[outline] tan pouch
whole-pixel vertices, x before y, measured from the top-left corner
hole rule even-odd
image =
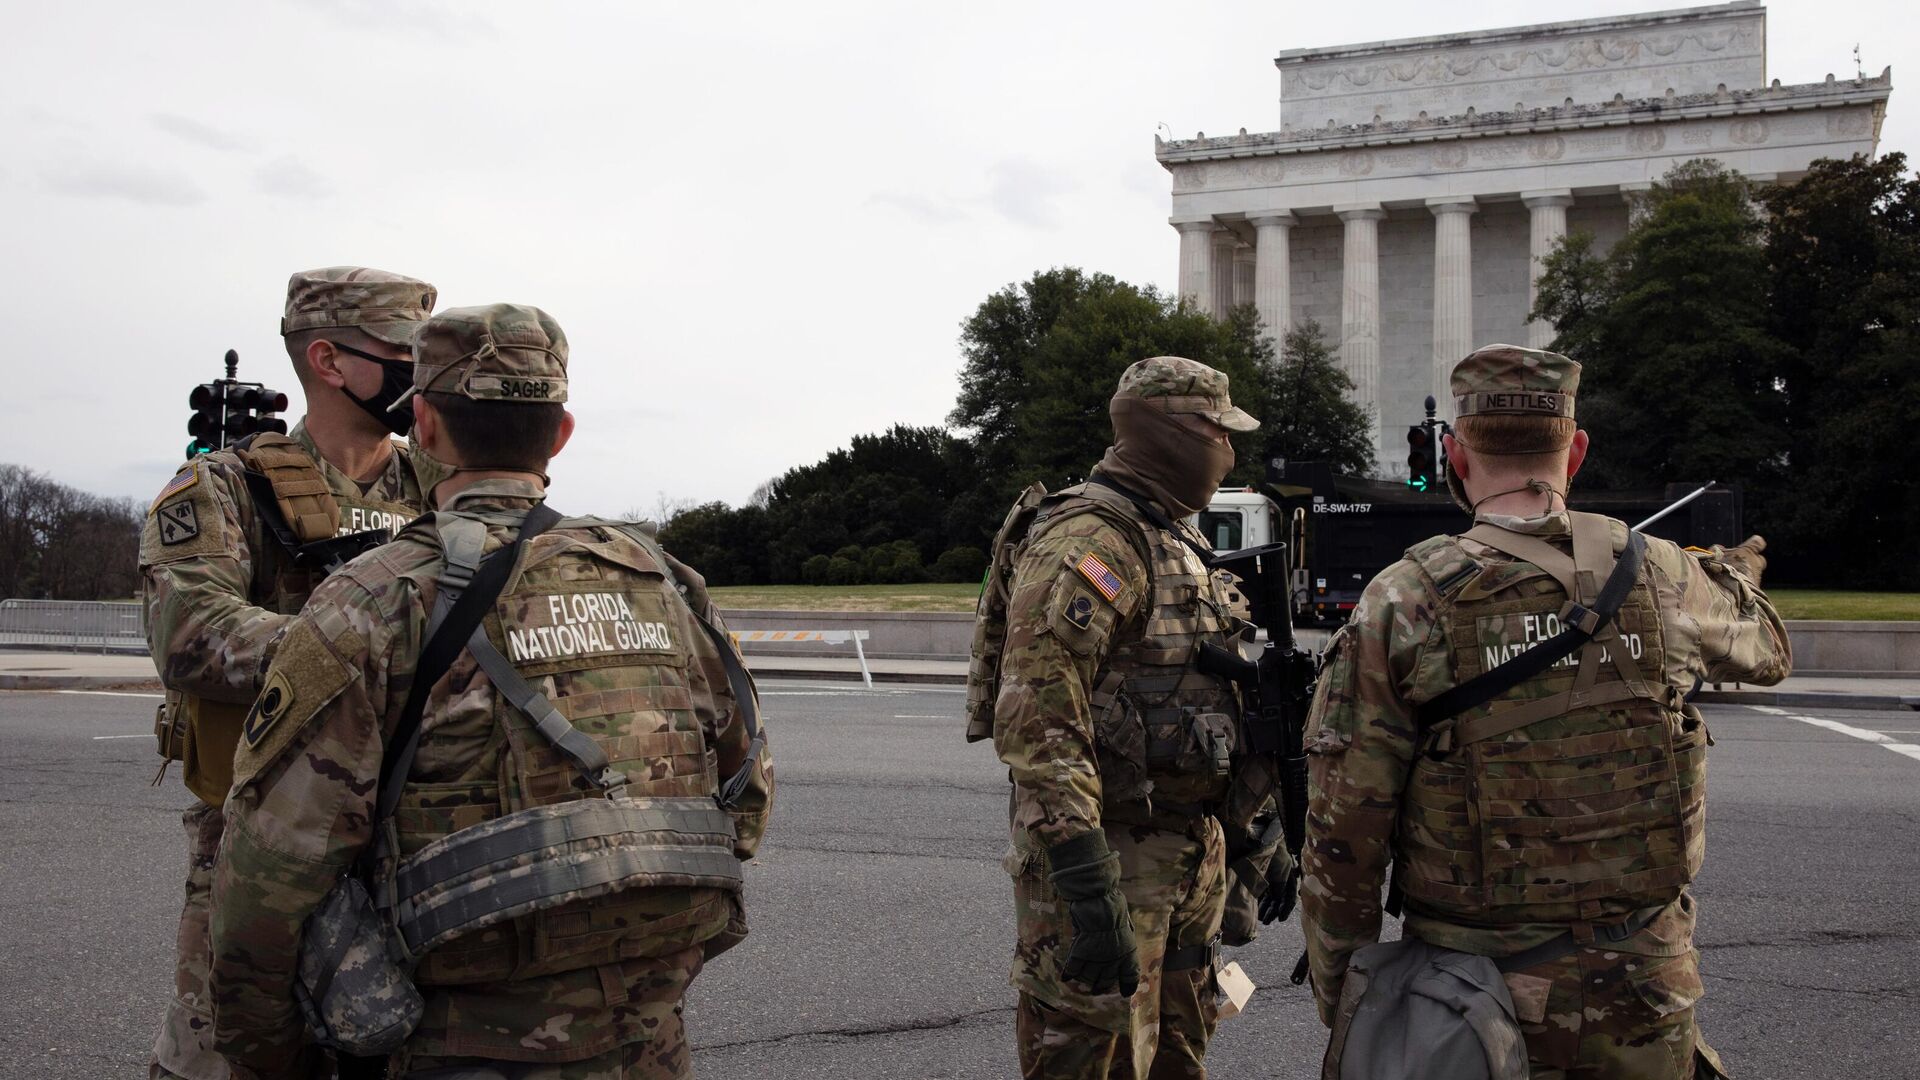
[[[185,759],[188,718],[183,696],[170,690],[161,705],[157,707],[154,725],[157,752],[166,762],[181,761]]]
[[[182,698],[183,711],[188,715],[182,757],[185,784],[190,791],[210,806],[221,807],[233,782],[233,759],[249,706],[198,698]]]

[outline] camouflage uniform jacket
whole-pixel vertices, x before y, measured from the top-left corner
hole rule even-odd
[[[385,747],[408,697],[444,560],[429,516],[387,545],[353,561],[325,581],[289,629],[240,748],[213,890],[212,971],[216,1046],[236,1065],[269,1076],[290,1066],[306,1034],[291,988],[303,923],[344,870],[374,842],[370,825]],[[659,1019],[640,1006],[643,987],[624,987],[618,963],[487,983],[423,987],[428,1011],[404,1054],[570,1061],[643,1040]],[[508,773],[495,693],[469,652],[462,651],[428,699],[409,786],[452,800],[455,792],[496,784]],[[659,607],[675,641],[690,654],[685,689],[712,763],[724,777],[744,764],[749,740],[738,717],[720,656],[686,609],[693,604],[717,621],[698,575],[674,566],[687,603]],[[648,550],[612,526],[569,521],[534,539],[523,559],[552,576],[593,572],[584,554],[599,551],[621,565],[652,567],[653,574],[626,574],[670,590]],[[488,479],[459,492],[445,513],[488,515],[487,550],[506,544],[517,529],[500,523],[501,512],[517,517],[545,497],[539,484]],[[764,830],[772,794],[771,756],[764,751],[734,811],[737,858],[751,858]],[[475,1043],[503,1042],[512,1052],[476,1052]],[[658,774],[689,766],[662,760],[651,765]],[[496,647],[515,654],[496,625]],[[616,665],[623,657],[613,652],[599,663]]]
[[[1414,708],[1456,685],[1447,635],[1452,600],[1418,562],[1408,557],[1387,568],[1368,585],[1348,624],[1331,640],[1305,732],[1310,766],[1310,799],[1301,893],[1303,928],[1322,1019],[1331,1022],[1350,954],[1380,937],[1382,885],[1395,852],[1397,821],[1418,744]],[[1698,557],[1665,540],[1649,537],[1641,580],[1650,582],[1664,635],[1664,670],[1648,674],[1684,691],[1696,678],[1773,684],[1786,676],[1792,663],[1786,632],[1769,599],[1739,570],[1714,556]],[[1563,924],[1455,925],[1409,911],[1404,931],[1445,947],[1488,955],[1505,955],[1548,940],[1567,929]],[[1690,949],[1694,909],[1683,895],[1641,934],[1612,949],[1676,956]],[[1530,520],[1483,514],[1480,520],[1569,548],[1569,518],[1560,511]],[[1468,560],[1485,568],[1514,562],[1511,556],[1471,540],[1458,539],[1464,571]],[[1550,738],[1557,720],[1544,720],[1527,729],[1532,738]],[[1611,522],[1617,552],[1625,543],[1625,525]]]
[[[139,557],[144,589],[147,638],[162,683],[172,691],[245,706],[258,694],[274,644],[320,580],[319,574],[290,567],[283,548],[260,518],[244,478],[245,466],[235,452],[221,449],[189,461],[156,499],[143,528]],[[314,460],[340,506],[342,533],[385,527],[394,532],[423,509],[424,500],[411,452],[399,444],[378,477],[364,487],[326,461],[301,423],[290,434]]]
[[[1008,765],[1014,788],[1010,823],[1027,845],[1044,848],[1103,825],[1103,811],[1135,800],[1139,776],[1103,776],[1103,768],[1121,767],[1097,729],[1105,709],[1100,691],[1117,656],[1140,644],[1154,622],[1171,628],[1158,643],[1185,646],[1186,657],[1153,657],[1162,669],[1190,665],[1200,637],[1224,641],[1228,627],[1238,626],[1234,597],[1220,575],[1211,574],[1175,537],[1160,535],[1157,544],[1165,567],[1153,575],[1142,549],[1155,550],[1156,540],[1138,525],[1121,524],[1118,511],[1092,510],[1041,518],[1017,557],[1010,588],[1000,687],[994,709],[995,752]],[[1227,717],[1237,714],[1237,700],[1231,685],[1190,672],[1170,696]],[[1186,783],[1224,790],[1224,778],[1215,779],[1188,777]],[[1184,524],[1175,523],[1197,543],[1205,543]],[[1174,797],[1201,801],[1207,797],[1185,794]]]

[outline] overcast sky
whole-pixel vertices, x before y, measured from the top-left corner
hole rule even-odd
[[[419,0],[247,3],[8,3],[0,51],[0,270],[7,393],[0,456],[95,493],[149,497],[178,466],[192,384],[218,376],[221,352],[237,347],[243,376],[298,394],[276,333],[287,275],[299,268],[354,262],[423,277],[439,286],[442,307],[506,300],[544,306],[569,333],[578,436],[554,466],[556,502],[574,513],[651,509],[660,498],[742,501],[764,480],[889,423],[939,424],[954,399],[958,325],[989,292],[1048,266],[1074,265],[1168,288],[1177,274],[1167,175],[1152,158],[1157,123],[1184,137],[1278,127],[1276,51],[1658,9],[1658,0],[1446,5],[1418,2],[812,4],[513,3]],[[1892,0],[1781,0],[1769,6],[1769,75],[1789,84],[1851,74],[1856,41],[1869,75],[1891,63],[1896,87],[1881,150],[1920,150],[1920,87],[1901,88],[1920,58],[1910,7]]]

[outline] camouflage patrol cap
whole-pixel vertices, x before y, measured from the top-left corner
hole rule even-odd
[[[1450,392],[1454,399],[1456,416],[1501,414],[1573,418],[1581,365],[1566,356],[1556,353],[1497,343],[1477,350],[1455,365],[1450,377]]]
[[[401,408],[415,393],[426,390],[463,395],[473,399],[521,403],[564,402],[568,399],[567,372],[568,344],[563,331],[552,317],[537,307],[499,303],[491,305],[448,309],[424,323],[413,340],[413,387],[390,408]]]
[[[437,299],[437,290],[427,282],[380,270],[348,265],[297,272],[290,277],[281,329],[282,337],[303,330],[354,327],[390,345],[406,346],[430,314]]]
[[[1172,356],[1159,356],[1136,362],[1123,373],[1114,398],[1130,397],[1146,401],[1166,412],[1198,414],[1231,431],[1242,432],[1257,429],[1260,423],[1246,412],[1233,406],[1228,393],[1229,377],[1224,373],[1194,360]]]

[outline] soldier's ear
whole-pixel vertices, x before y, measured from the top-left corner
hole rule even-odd
[[[558,455],[570,439],[575,427],[575,419],[571,413],[563,409],[561,420],[552,449],[547,457],[551,458]]]
[[[307,366],[316,378],[335,389],[344,389],[347,380],[338,367],[339,352],[331,342],[323,338],[316,338],[307,344],[305,354]]]
[[[1568,457],[1567,475],[1570,480],[1574,477],[1583,465],[1589,445],[1588,433],[1583,430],[1577,430],[1569,446]]]
[[[1444,434],[1442,438],[1443,448],[1448,469],[1464,481],[1472,470],[1466,457],[1461,451],[1461,446],[1452,434]]]

